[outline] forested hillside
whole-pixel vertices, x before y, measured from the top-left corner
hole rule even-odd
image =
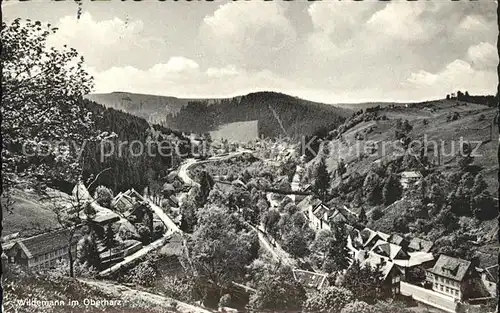
[[[108,107],[127,112],[146,119],[147,121],[156,122],[164,118],[167,113],[177,113],[184,106],[188,103],[189,99],[182,99],[173,97],[139,94],[124,92],[111,92],[113,93],[101,94],[90,94],[85,96],[85,98],[96,102]]]
[[[97,143],[89,142],[85,148],[83,156],[83,170],[84,178],[90,178],[94,175],[106,169],[99,177],[95,185],[105,185],[116,191],[124,190],[132,187],[141,191],[144,187],[159,188],[159,183],[162,177],[166,175],[167,169],[178,164],[180,160],[173,148],[178,145],[181,153],[189,152],[189,140],[179,132],[171,130],[159,125],[151,125],[144,119],[128,113],[109,108],[88,100],[83,100],[83,106],[92,113],[95,126],[100,132],[107,132],[109,137],[102,142]],[[163,144],[162,156],[158,150],[159,142]],[[172,146],[172,150],[167,150],[168,145]]]
[[[211,105],[206,101],[190,102],[176,114],[168,114],[165,122],[170,128],[201,133],[209,131],[221,125],[234,122],[258,120],[259,136],[269,137],[288,136],[297,138],[303,135],[311,134],[319,128],[327,126],[334,127],[340,124],[349,111],[332,106],[308,101],[280,93],[270,92],[259,92],[229,99],[223,99]]]

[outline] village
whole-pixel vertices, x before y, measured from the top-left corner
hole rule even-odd
[[[27,238],[16,238],[16,233],[3,238],[3,249],[2,260],[10,264],[16,264],[33,271],[42,271],[56,267],[71,254],[74,258],[80,253],[79,249],[89,234],[96,234],[99,254],[101,262],[97,277],[108,277],[125,266],[133,264],[152,251],[159,249],[173,238],[184,234],[180,228],[181,216],[179,208],[193,186],[199,184],[189,177],[191,168],[197,165],[223,159],[229,159],[242,154],[253,154],[249,144],[244,148],[222,149],[217,155],[201,160],[190,159],[181,164],[178,171],[173,171],[167,176],[160,195],[142,195],[133,189],[117,194],[107,208],[96,203],[82,183],[76,185],[73,191],[72,204],[83,202],[92,209],[79,212],[83,227],[76,232],[68,229],[59,229]],[[330,230],[337,225],[345,225],[351,266],[354,262],[363,267],[367,266],[380,270],[383,288],[379,292],[395,297],[403,296],[445,312],[459,312],[461,305],[473,307],[495,298],[498,279],[498,265],[485,268],[476,267],[472,262],[442,254],[438,255],[432,253],[433,242],[419,238],[409,238],[396,234],[390,234],[367,228],[359,220],[359,216],[346,206],[329,206],[312,193],[309,185],[301,186],[300,179],[301,169],[298,165],[292,181],[292,190],[283,191],[268,189],[267,194],[272,207],[277,207],[284,196],[294,203],[305,218],[310,228],[316,233],[322,230]],[[279,261],[292,266],[294,279],[308,289],[321,291],[329,285],[328,274],[319,269],[301,266],[303,262],[292,257],[284,251],[262,224],[249,225],[257,231],[261,245]],[[274,145],[272,151],[276,151],[269,160],[275,164],[285,161],[295,151],[289,145]],[[416,171],[400,173],[401,184],[406,188],[418,183],[423,176]],[[226,177],[215,177],[215,188],[224,188],[228,185],[247,188],[242,180],[228,181]],[[247,293],[254,293],[255,289],[234,282],[234,286]],[[161,207],[166,201],[168,210]],[[275,198],[276,191],[282,194]]]

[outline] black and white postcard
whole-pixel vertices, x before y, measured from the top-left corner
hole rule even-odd
[[[498,1],[404,0],[383,1],[143,0],[3,0],[1,37],[1,111],[2,163],[1,214],[2,312],[229,313],[490,313],[498,311],[499,205],[499,52]]]

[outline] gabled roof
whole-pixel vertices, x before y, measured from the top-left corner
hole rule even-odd
[[[444,255],[440,255],[439,259],[438,259],[433,268],[429,270],[432,273],[457,281],[461,282],[464,278],[471,265],[471,262],[465,260],[452,257]]]
[[[410,242],[408,246],[410,248],[418,251],[429,252],[433,246],[434,244],[432,241],[424,240],[420,238],[413,238]]]
[[[388,241],[390,243],[401,246],[402,245],[408,243],[406,239],[403,237],[397,234],[393,234],[389,236]]]
[[[489,282],[490,281],[496,283],[498,283],[499,277],[499,265],[497,264],[498,265],[491,266],[484,269],[486,276]]]
[[[310,195],[306,197],[296,205],[299,210],[304,212],[309,210],[309,207],[312,207],[313,210],[320,204],[323,202],[317,198],[316,198],[311,195]]]
[[[371,252],[385,256],[391,259],[391,260],[398,259],[405,259],[409,256],[408,255],[407,253],[403,251],[402,247],[379,239],[371,250]]]
[[[309,288],[320,289],[322,288],[327,280],[327,274],[321,273],[312,272],[303,270],[295,269],[293,269],[293,273],[295,280],[302,284],[304,286]]]
[[[70,231],[66,229],[62,229],[50,232],[19,240],[14,246],[18,245],[30,259],[34,257],[58,250],[59,249],[68,247],[68,243]],[[73,243],[76,243],[78,240],[76,236],[73,236]]]
[[[313,210],[313,215],[317,217],[318,219],[322,219],[323,218],[325,213],[333,213],[327,206],[322,203],[319,203]],[[331,214],[328,214],[328,216],[331,216]]]
[[[386,279],[393,268],[398,271],[401,275],[401,271],[396,267],[394,263],[390,261],[380,257],[374,254],[369,254],[369,255],[365,260],[361,262],[361,266],[364,266],[368,265],[372,267],[373,268],[379,268],[382,274],[384,280]]]
[[[112,202],[112,206],[122,212],[124,212],[133,209],[134,205],[139,201],[143,201],[144,199],[139,193],[132,188],[123,193],[120,192],[113,200]]]
[[[368,228],[364,228],[360,233],[361,237],[363,241],[363,246],[367,246],[369,243],[374,241],[376,242],[381,239],[384,241],[388,241],[389,235],[382,232],[372,230]]]

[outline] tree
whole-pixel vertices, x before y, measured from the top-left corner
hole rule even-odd
[[[306,292],[303,286],[294,279],[293,274],[290,269],[281,269],[273,273],[266,272],[259,282],[256,293],[251,295],[249,305],[256,310],[294,310],[301,309],[304,301],[306,300]]]
[[[458,156],[457,157],[457,163],[461,170],[465,170],[474,160],[473,156],[471,155],[472,153],[472,149],[469,143],[468,142],[464,142],[464,143],[460,145],[460,152]]]
[[[111,250],[115,243],[114,235],[115,236],[113,229],[111,225],[108,225],[106,229],[105,238],[105,245],[109,250],[111,256]]]
[[[390,175],[385,181],[382,193],[384,202],[385,205],[389,205],[393,203],[401,197],[402,191],[402,187],[399,180],[393,175]]]
[[[488,186],[483,177],[480,173],[475,176],[471,191],[471,194],[474,195],[478,195],[487,190]]]
[[[361,208],[358,218],[359,222],[364,225],[368,223],[368,221],[364,207],[361,207]]]
[[[195,202],[190,199],[188,199],[188,200],[182,203],[180,207],[180,211],[182,216],[181,221],[180,229],[185,232],[189,233],[193,232],[194,228],[195,227],[197,222],[197,218],[196,214],[197,208]]]
[[[471,201],[471,206],[475,217],[479,220],[490,220],[494,218],[498,215],[498,202],[494,201],[493,199],[487,190],[486,190],[481,193],[477,195],[472,196]]]
[[[9,188],[17,184],[20,178],[26,182],[32,183],[36,182],[56,185],[60,182],[76,182],[81,171],[80,153],[84,142],[91,141],[97,138],[97,133],[94,129],[91,114],[80,104],[84,95],[89,94],[93,86],[92,78],[83,68],[83,60],[74,49],[65,48],[61,50],[46,47],[47,38],[58,30],[49,24],[45,25],[38,21],[22,21],[18,18],[9,24],[2,22],[2,104],[1,108],[2,122],[2,195]]]
[[[377,307],[373,305],[371,305],[365,302],[356,300],[356,301],[347,304],[341,311],[341,313],[385,313],[388,311],[383,311]]]
[[[265,213],[263,217],[263,222],[262,220],[265,229],[270,235],[274,237],[278,235],[279,231],[278,223],[279,223],[281,217],[280,216],[279,212],[275,209],[270,209],[269,211]]]
[[[337,223],[333,225],[335,239],[333,243],[330,247],[328,254],[328,258],[331,259],[336,266],[338,270],[343,270],[349,268],[350,258],[350,254],[349,250],[347,246],[347,233],[346,228],[344,223]]]
[[[300,228],[294,228],[289,230],[281,236],[282,242],[282,246],[284,250],[288,252],[295,257],[300,258],[307,256],[310,252],[308,248],[308,243],[307,239],[304,235]]]
[[[78,261],[82,264],[86,264],[90,267],[94,268],[99,271],[101,267],[101,261],[96,240],[97,240],[96,236],[94,232],[90,230],[88,234],[82,238],[80,245],[79,252]]]
[[[373,268],[369,265],[361,266],[359,261],[355,260],[347,270],[342,279],[342,286],[351,291],[356,299],[370,303],[374,303],[376,299],[382,298],[383,294],[381,291],[382,287],[382,274],[379,269]]]
[[[372,221],[375,221],[379,219],[383,216],[383,213],[380,208],[377,207],[373,209],[371,213],[371,217]]]
[[[238,281],[242,279],[246,273],[246,267],[257,257],[259,246],[257,234],[252,231],[247,231],[242,220],[235,214],[230,213],[227,209],[212,206],[208,206],[198,214],[198,221],[189,244],[189,252],[192,260],[193,272],[198,279],[204,284],[203,288],[206,300],[210,300],[210,305],[217,306],[222,290],[230,285],[232,281]]]
[[[208,172],[207,172],[203,170],[197,175],[197,180],[200,185],[200,189],[201,197],[198,202],[199,206],[203,206],[206,202],[208,198],[210,192],[214,185],[214,183],[213,179]]]
[[[325,200],[326,200],[327,191],[329,187],[330,183],[330,178],[325,162],[324,158],[321,158],[317,166],[315,173],[314,179],[313,188],[320,199]]]
[[[113,194],[112,190],[104,186],[101,185],[96,188],[94,195],[94,198],[96,202],[100,205],[104,207],[109,208],[111,207],[111,203],[113,199]]]
[[[313,312],[336,313],[341,313],[342,309],[349,303],[354,300],[352,292],[346,289],[341,287],[330,286],[326,288],[324,288],[320,291],[315,293],[308,298],[304,305],[305,312]]]
[[[369,204],[378,204],[382,202],[382,182],[380,176],[376,174],[372,169],[367,175],[363,183],[363,192]]]

